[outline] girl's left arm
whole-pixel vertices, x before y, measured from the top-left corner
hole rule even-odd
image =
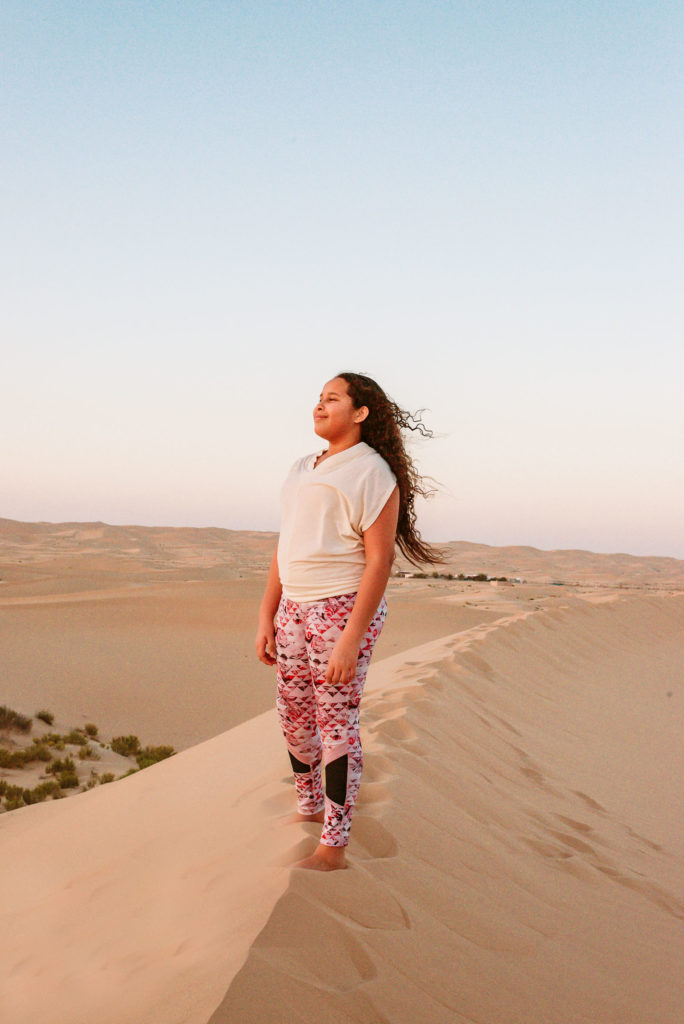
[[[363,534],[366,565],[358,590],[354,606],[344,629],[330,655],[325,679],[330,683],[349,681],[354,677],[361,643],[383,597],[394,559],[395,545],[399,508],[399,489],[395,487],[382,510],[374,522]]]

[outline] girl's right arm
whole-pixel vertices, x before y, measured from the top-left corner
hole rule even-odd
[[[265,592],[260,606],[255,644],[257,655],[260,661],[265,664],[271,666],[276,663],[276,658],[274,620],[279,604],[282,592],[278,569],[277,546],[272,557]]]

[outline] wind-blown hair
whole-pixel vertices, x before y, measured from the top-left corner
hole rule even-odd
[[[422,409],[414,414],[400,408],[373,379],[362,374],[347,372],[335,374],[347,383],[348,392],[355,408],[367,407],[370,413],[361,424],[361,438],[385,459],[396,478],[399,490],[400,502],[396,542],[403,555],[413,564],[442,564],[444,560],[444,551],[422,540],[416,525],[415,496],[428,497],[435,493],[435,488],[428,485],[420,475],[405,447],[402,431],[418,431],[423,437],[434,437],[433,432],[426,427],[421,418]]]

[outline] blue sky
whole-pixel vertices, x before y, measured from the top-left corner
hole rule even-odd
[[[439,437],[415,448],[420,467],[441,481],[442,493],[419,512],[427,538],[684,556],[683,255],[684,9],[677,3],[215,2],[6,3],[0,11],[2,74],[2,430],[0,514],[11,518],[277,529],[279,484],[295,457],[318,448],[310,412],[323,383],[341,369],[368,371],[404,407],[421,408]]]

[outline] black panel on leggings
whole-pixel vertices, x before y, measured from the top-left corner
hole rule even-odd
[[[300,761],[290,752],[288,751],[291,762],[292,767],[294,772],[298,774],[308,773],[311,769],[311,766]]]
[[[325,770],[325,788],[326,796],[335,803],[343,807],[345,806],[346,800],[348,764],[348,755],[345,755],[327,764]]]

